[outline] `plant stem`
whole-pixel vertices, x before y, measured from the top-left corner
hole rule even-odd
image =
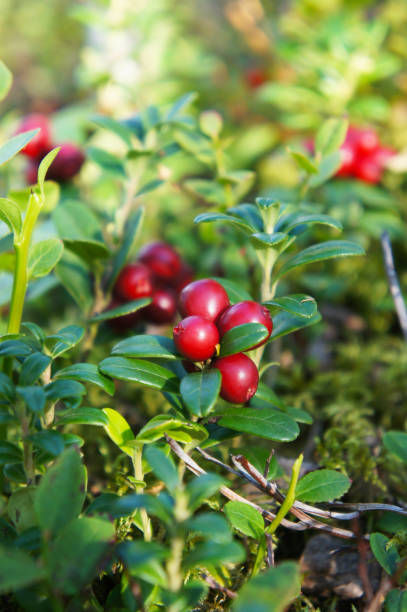
[[[290,482],[288,490],[285,498],[275,518],[266,530],[267,534],[272,535],[276,530],[282,521],[288,513],[293,505],[295,501],[295,491],[303,459],[303,455],[301,453],[294,463],[292,470]]]
[[[143,481],[144,477],[142,462],[142,458],[143,446],[141,445],[135,448],[133,456],[133,465],[134,469],[135,479],[139,481]],[[151,541],[152,537],[152,533],[151,522],[148,516],[146,508],[139,509],[141,521],[143,526],[144,540],[147,541]],[[141,494],[143,493],[143,486],[138,485],[140,486],[136,486],[136,493]]]

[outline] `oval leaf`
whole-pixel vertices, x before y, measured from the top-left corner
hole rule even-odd
[[[92,383],[100,387],[110,395],[113,395],[115,390],[114,382],[109,378],[100,373],[96,365],[88,363],[77,363],[66,367],[58,371],[54,375],[54,379],[69,379]]]
[[[179,390],[179,381],[175,374],[171,371],[164,367],[146,360],[134,359],[116,356],[118,357],[109,357],[102,361],[99,366],[100,370],[105,374],[113,378],[139,383],[145,386],[163,391],[176,392]]]
[[[285,263],[277,274],[277,278],[280,278],[289,271],[297,267],[334,258],[359,255],[364,255],[365,252],[363,248],[355,243],[348,241],[328,241],[313,245],[305,249],[290,259]]]
[[[245,503],[236,501],[231,501],[225,505],[224,510],[226,515],[233,527],[237,529],[246,535],[257,540],[264,538],[264,520],[260,512],[253,507]]]
[[[267,439],[281,441],[292,441],[299,435],[299,428],[296,422],[292,418],[280,411],[269,409],[228,408],[226,408],[221,411],[214,413],[220,417],[219,425],[235,430],[262,437]]]
[[[137,311],[143,308],[151,303],[151,298],[139,298],[139,299],[130,301],[124,304],[112,309],[108,310],[89,318],[89,322],[100,322],[118,318]]]
[[[22,227],[22,222],[21,213],[19,208],[16,203],[6,198],[0,198],[0,221],[4,222],[14,234],[17,239],[20,235]]]
[[[28,260],[28,274],[29,278],[37,278],[45,276],[55,267],[62,255],[63,251],[63,244],[61,240],[55,238],[51,238],[35,244],[31,247]]]
[[[12,158],[32,140],[37,134],[40,130],[38,128],[29,131],[18,134],[7,141],[0,147],[0,165],[4,164]]]
[[[317,470],[307,474],[298,482],[296,490],[296,498],[302,501],[309,502],[316,502],[331,501],[339,498],[347,492],[352,482],[343,474],[334,470],[324,469]]]
[[[384,434],[383,438],[383,442],[386,449],[391,453],[395,455],[404,462],[407,463],[407,433],[402,432],[398,431],[389,431]]]
[[[247,323],[233,328],[226,332],[221,341],[219,357],[223,357],[245,351],[250,349],[267,338],[269,333],[266,327],[259,323]]]
[[[296,294],[292,295],[274,298],[262,303],[268,308],[272,314],[277,310],[283,310],[295,316],[307,318],[314,316],[317,312],[317,304],[314,298],[310,296],[302,294]]]
[[[180,389],[181,395],[183,400],[191,414],[195,416],[202,417],[207,416],[213,409],[219,394],[221,383],[221,375],[218,369],[212,369],[207,372],[192,373],[184,377],[181,382]]]
[[[104,426],[105,430],[110,438],[120,449],[120,450],[132,458],[134,454],[134,444],[128,444],[136,439],[129,425],[122,415],[116,411],[110,408],[106,408],[102,410],[109,422]]]
[[[112,355],[120,355],[128,357],[149,358],[156,358],[174,360],[183,358],[177,352],[173,340],[164,336],[154,335],[136,335],[125,339],[116,344],[111,351]]]

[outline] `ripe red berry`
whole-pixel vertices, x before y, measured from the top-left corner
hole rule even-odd
[[[210,279],[202,279],[193,282],[188,285],[182,290],[179,300],[179,308],[182,316],[198,315],[210,321],[215,322],[219,316],[230,304],[228,296],[224,288],[217,281]]]
[[[85,160],[84,154],[76,145],[69,143],[61,144],[60,150],[51,165],[47,173],[47,179],[62,182],[72,179],[79,171]]]
[[[137,259],[148,266],[156,278],[161,281],[170,281],[176,278],[181,268],[181,261],[180,257],[173,247],[163,242],[155,242],[144,246],[140,251]]]
[[[185,357],[193,361],[204,361],[212,357],[216,350],[216,346],[219,342],[219,334],[215,324],[199,316],[189,316],[181,321],[173,330],[173,334],[174,342],[178,351]]]
[[[37,161],[33,159],[29,159],[28,164],[25,171],[25,176],[27,185],[33,185],[37,183],[37,177],[38,169],[39,165]]]
[[[368,156],[370,157],[362,157],[355,165],[355,176],[360,180],[372,184],[376,184],[381,180],[382,174],[382,169],[380,165],[375,161],[374,157]]]
[[[163,324],[172,322],[175,316],[177,308],[176,307],[176,298],[174,292],[168,289],[162,288],[154,291],[152,295],[152,302],[143,310],[143,314],[146,320],[153,323]]]
[[[226,309],[220,317],[218,321],[218,328],[221,339],[227,331],[237,326],[249,323],[259,323],[265,326],[269,332],[267,337],[261,342],[246,350],[250,350],[259,347],[267,341],[271,334],[273,326],[271,317],[267,308],[256,302],[247,300],[235,304]]]
[[[394,156],[397,152],[395,150],[389,147],[383,147],[381,146],[376,150],[372,156],[372,157],[377,164],[381,167],[385,167],[390,158]]]
[[[253,67],[245,71],[245,79],[248,86],[252,89],[256,89],[268,81],[268,77],[264,69],[257,67]]]
[[[181,262],[181,267],[179,272],[177,276],[171,281],[171,285],[175,290],[179,294],[183,289],[183,288],[193,281],[194,276],[194,272],[191,266],[190,266],[184,262]]]
[[[259,378],[258,371],[256,365],[248,356],[243,353],[232,355],[217,359],[213,362],[213,367],[217,368],[221,373],[222,377],[221,389],[220,394],[222,398],[229,402],[240,404],[248,402],[255,393],[257,389]]]
[[[115,294],[120,300],[128,301],[144,297],[150,297],[153,292],[153,284],[150,271],[147,267],[139,263],[127,264],[121,271],[117,279],[114,289]]]
[[[356,157],[355,152],[355,148],[353,144],[349,142],[344,142],[340,149],[341,165],[335,176],[349,177],[353,174]]]
[[[375,131],[371,129],[358,129],[355,134],[355,140],[358,151],[361,155],[369,154],[375,151],[379,146],[379,139]]]
[[[46,152],[51,148],[51,130],[49,120],[44,114],[34,113],[23,118],[17,130],[17,134],[39,128],[40,130],[37,134],[21,151],[22,153],[31,158],[37,158]]]

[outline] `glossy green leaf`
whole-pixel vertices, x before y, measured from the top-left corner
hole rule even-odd
[[[134,454],[134,443],[135,437],[129,425],[123,416],[115,410],[110,408],[106,408],[102,410],[109,422],[104,427],[106,432],[110,438],[120,449],[120,450],[132,458]]]
[[[321,316],[319,312],[308,318],[301,316],[297,316],[285,311],[280,311],[277,315],[273,316],[273,328],[270,341],[288,334],[313,325],[321,321]]]
[[[16,444],[9,442],[3,439],[0,443],[0,463],[1,465],[9,463],[15,463],[21,461],[23,457],[22,450]]]
[[[110,256],[110,252],[107,246],[103,242],[89,239],[70,239],[64,238],[63,241],[64,247],[79,257],[89,265],[93,264],[97,259],[105,259]]]
[[[277,232],[272,234],[262,233],[255,233],[250,236],[250,240],[253,245],[256,249],[265,249],[269,248],[278,249],[288,242],[290,238],[287,234],[281,232]]]
[[[95,315],[89,318],[89,322],[100,322],[118,318],[137,311],[145,307],[151,303],[151,298],[139,298],[139,299],[130,301],[123,304],[114,308]],[[148,336],[142,336],[146,338]]]
[[[6,593],[25,588],[46,578],[46,570],[36,561],[26,553],[15,549],[10,549],[0,546],[0,593]]]
[[[3,340],[0,344],[0,357],[28,357],[33,351],[33,347],[26,343],[20,340]]]
[[[42,450],[49,454],[53,456],[57,456],[61,454],[65,448],[65,444],[63,436],[59,432],[52,430],[44,430],[31,434],[27,439],[31,441],[35,448]]]
[[[197,423],[192,423],[184,421],[170,415],[158,415],[150,420],[140,431],[137,436],[137,440],[144,443],[151,443],[159,440],[167,434],[172,438],[179,442],[189,445],[195,446],[205,440],[208,436],[207,430],[201,425]]]
[[[330,216],[322,214],[293,213],[282,216],[276,225],[276,231],[283,231],[288,233],[299,226],[308,225],[325,225],[339,230],[343,229],[341,222]]]
[[[277,311],[282,310],[295,316],[309,318],[313,316],[317,313],[317,304],[314,298],[310,296],[302,294],[294,294],[275,298],[262,303],[270,310],[272,316],[276,310]]]
[[[44,187],[45,178],[49,168],[60,151],[60,146],[53,149],[42,159],[38,169],[38,185],[43,198],[43,200],[45,196]]]
[[[179,483],[178,473],[175,465],[171,457],[166,455],[161,449],[153,445],[148,445],[144,453],[146,459],[158,479],[163,481],[170,492],[174,492]]]
[[[239,596],[234,604],[234,612],[284,612],[287,608],[301,593],[301,586],[299,568],[297,563],[291,561],[287,561],[277,565],[258,575],[247,582],[239,592]]]
[[[222,285],[227,293],[230,301],[233,304],[242,301],[249,300],[253,299],[249,293],[243,289],[240,285],[229,280],[224,278],[218,277],[211,277]]]
[[[27,386],[23,387],[17,387],[17,391],[18,395],[22,398],[26,405],[31,411],[35,413],[39,413],[44,410],[45,404],[47,398],[43,387],[39,386]]]
[[[300,266],[323,261],[333,258],[336,258],[349,256],[362,255],[365,253],[363,248],[357,244],[349,241],[328,241],[313,245],[303,250],[284,263],[279,271],[276,278],[280,278],[289,271]]]
[[[108,416],[99,408],[87,407],[79,407],[72,410],[57,411],[57,424],[58,426],[74,424],[82,424],[98,426],[105,426],[109,424]]]
[[[162,366],[146,360],[126,358],[126,357],[115,356],[104,359],[99,366],[101,372],[113,378],[138,383],[151,388],[171,392],[178,392],[179,387],[179,383],[178,379],[174,373],[168,369]]]
[[[316,470],[307,474],[299,480],[296,490],[296,497],[302,501],[309,502],[318,502],[331,501],[339,498],[347,492],[351,485],[350,479],[340,472],[328,469]]]
[[[34,129],[16,135],[10,139],[5,142],[0,148],[0,165],[2,165],[11,159],[33,139],[40,130],[38,129]]]
[[[110,395],[114,395],[115,387],[114,382],[109,378],[101,374],[96,365],[88,363],[76,363],[57,371],[54,375],[54,379],[68,379],[77,380],[94,384],[102,389]]]
[[[257,230],[257,228],[250,225],[241,219],[237,217],[226,214],[220,213],[203,213],[194,218],[194,223],[198,224],[203,223],[222,222],[233,225],[237,227],[247,233],[251,234]]]
[[[23,386],[32,385],[41,375],[49,365],[51,362],[51,358],[43,353],[39,352],[35,352],[25,359],[22,365],[19,378],[19,384]]]
[[[86,471],[83,465],[78,451],[73,448],[64,451],[53,465],[42,478],[38,487],[35,502],[35,507],[38,523],[43,531],[54,535],[70,522],[78,516],[82,508],[86,495]]]
[[[63,244],[61,240],[54,238],[50,238],[34,244],[30,249],[28,261],[28,272],[29,278],[39,278],[45,276],[51,272],[61,258],[63,251]]]
[[[380,533],[371,533],[369,541],[371,549],[376,559],[387,573],[392,576],[395,572],[398,564],[400,560],[400,556],[393,542],[391,544],[389,538]]]
[[[4,373],[0,371],[0,397],[2,400],[5,399],[9,401],[13,401],[15,397],[15,390],[14,385],[10,377]]]
[[[218,369],[212,369],[206,372],[199,372],[189,374],[182,379],[180,387],[181,396],[188,409],[193,416],[204,417],[211,413],[217,400],[221,384],[221,375]]]
[[[7,513],[17,530],[19,534],[32,527],[36,526],[36,517],[34,509],[34,501],[36,490],[36,486],[27,486],[13,492],[8,500],[7,507]]]
[[[112,355],[120,355],[128,357],[143,358],[156,358],[174,360],[181,358],[176,349],[173,340],[164,336],[152,335],[136,335],[125,339],[116,344],[111,351]]]
[[[48,400],[54,402],[60,399],[64,399],[77,397],[80,398],[81,396],[86,394],[86,389],[80,382],[72,380],[55,380],[47,385],[45,388],[46,395]]]
[[[265,326],[259,323],[248,323],[246,324],[238,325],[225,333],[221,340],[219,356],[223,357],[245,351],[250,349],[262,342],[268,337],[269,332]]]
[[[215,414],[220,416],[219,424],[230,429],[247,433],[271,440],[284,441],[292,441],[299,435],[299,429],[297,424],[292,418],[280,411],[269,409],[228,408],[216,411]]]
[[[224,511],[232,526],[244,534],[259,541],[264,537],[264,520],[260,512],[253,507],[243,502],[235,501],[229,501],[224,507]]]
[[[347,119],[342,119],[332,118],[325,121],[319,129],[315,139],[315,148],[317,153],[324,157],[333,153],[342,145],[345,139],[349,123]]]
[[[52,347],[51,351],[53,358],[59,356],[77,345],[82,339],[84,335],[84,329],[76,325],[68,325],[57,332],[57,333],[47,336],[46,342],[47,346]]]
[[[22,219],[20,210],[16,203],[9,199],[5,198],[0,198],[0,221],[4,222],[17,239],[20,235],[22,227]]]
[[[387,431],[383,436],[383,443],[386,449],[391,453],[395,455],[405,463],[407,463],[407,433],[399,431]]]

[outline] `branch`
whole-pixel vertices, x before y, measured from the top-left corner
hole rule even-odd
[[[400,325],[405,339],[407,342],[407,310],[405,302],[402,295],[395,267],[390,240],[388,232],[382,232],[381,239],[385,267],[389,283],[390,289],[392,295]]]

